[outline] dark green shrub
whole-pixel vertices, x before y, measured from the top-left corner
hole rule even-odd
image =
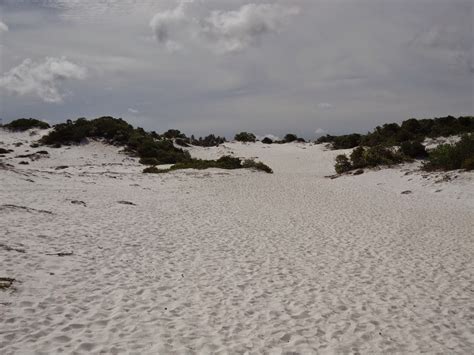
[[[428,154],[426,150],[424,145],[421,142],[417,141],[405,141],[400,144],[400,149],[401,153],[408,157],[416,159],[419,158],[425,158]]]
[[[181,133],[179,130],[173,129],[171,129],[167,131],[161,135],[165,138],[169,139],[178,138],[184,139],[187,138],[185,134]]]
[[[157,159],[152,157],[143,157],[145,158],[140,158],[139,163],[145,165],[159,165],[160,163],[161,162]]]
[[[27,119],[26,118],[22,118],[10,122],[10,123],[4,125],[3,127],[9,129],[7,130],[16,131],[25,131],[32,128],[45,129],[50,128],[50,125],[48,123],[35,119],[31,118]]]
[[[375,167],[379,165],[393,165],[401,163],[405,160],[400,153],[392,151],[391,149],[380,146],[376,146],[367,148],[363,155],[364,161],[365,159],[366,166],[371,167]]]
[[[474,170],[474,156],[467,158],[463,161],[461,168],[469,171],[472,170]]]
[[[176,144],[183,147],[188,147],[190,146],[189,142],[190,143],[189,139],[183,138],[176,138],[175,141]]]
[[[155,166],[151,166],[146,168],[143,170],[143,173],[151,173],[155,174],[160,173],[165,173],[170,171],[170,169],[159,169]]]
[[[287,143],[293,142],[297,140],[298,139],[297,135],[289,133],[290,134],[286,134],[283,140]]]
[[[377,126],[373,131],[365,135],[353,134],[337,136],[326,135],[317,139],[315,143],[331,143],[333,149],[346,149],[358,146],[365,146],[370,147],[379,145],[388,146],[400,145],[404,141],[416,141],[421,142],[428,137],[433,138],[443,136],[457,135],[467,133],[474,132],[474,116],[457,117],[449,116],[432,119],[419,119],[412,118],[402,122],[400,126],[395,123],[385,124],[381,126]]]
[[[338,155],[336,158],[336,162],[335,167],[336,173],[341,174],[348,171],[352,170],[352,166],[347,156],[345,155]]]
[[[167,139],[157,140],[153,134],[147,132],[140,127],[134,128],[124,120],[106,116],[91,120],[82,118],[62,124],[56,125],[52,131],[41,139],[40,142],[47,145],[55,146],[63,144],[78,143],[88,138],[105,139],[108,143],[125,146],[128,152],[137,154],[141,158],[152,158],[156,160],[140,160],[162,164],[173,164],[191,159],[189,153],[174,146],[172,141]],[[179,131],[169,133],[174,134]]]
[[[207,147],[218,146],[221,144],[225,143],[226,141],[225,137],[216,136],[213,134],[211,134],[203,138],[201,137],[200,136],[197,140],[192,136],[190,141],[192,145]]]
[[[359,134],[349,134],[351,135],[346,135],[334,137],[332,143],[333,149],[348,149],[353,148],[357,146],[361,143],[361,135]]]
[[[230,156],[222,156],[216,161],[217,165],[217,167],[225,169],[238,169],[242,167],[241,160],[238,158]]]
[[[265,144],[272,144],[273,142],[273,140],[267,137],[265,137],[261,142]]]
[[[352,168],[355,169],[363,168],[367,166],[367,163],[365,159],[365,150],[363,147],[359,146],[360,147],[355,148],[351,154],[350,157]]]
[[[223,156],[216,160],[210,160],[192,159],[182,162],[176,164],[172,166],[168,169],[159,169],[155,166],[144,169],[144,173],[162,173],[176,170],[187,169],[195,169],[202,170],[211,168],[228,169],[236,169],[249,168],[257,170],[261,170],[269,173],[273,172],[271,168],[264,164],[260,162],[256,162],[251,160],[246,160],[242,163],[241,159],[230,156]]]
[[[244,142],[255,142],[256,140],[256,136],[252,133],[245,132],[241,132],[237,134],[236,134],[234,139],[237,141]]]
[[[265,164],[261,162],[257,162],[253,160],[248,160],[250,159],[243,161],[242,166],[244,168],[248,168],[263,171],[267,173],[273,173],[273,171],[270,167]]]
[[[474,156],[474,134],[462,136],[461,140],[455,144],[443,144],[429,152],[428,161],[423,167],[427,170],[452,170],[464,168],[468,170],[472,170],[472,160]]]

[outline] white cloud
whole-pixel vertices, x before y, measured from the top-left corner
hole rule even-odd
[[[42,62],[35,62],[30,59],[25,59],[22,63],[3,74],[0,78],[0,87],[9,92],[21,95],[35,95],[41,98],[44,102],[58,103],[62,102],[64,94],[60,91],[60,83],[70,79],[83,80],[86,76],[86,69],[61,57],[61,58],[48,57]]]
[[[133,114],[138,114],[139,112],[139,110],[132,108],[128,108],[128,112],[132,113]]]
[[[193,16],[187,3],[181,2],[176,8],[156,13],[150,23],[151,27],[158,42],[165,45],[168,50],[180,49],[189,41],[198,45],[210,46],[220,53],[227,53],[240,51],[248,47],[257,45],[265,35],[280,32],[291,16],[298,14],[299,10],[295,7],[290,7],[274,4],[247,4],[234,11],[227,11],[213,10],[207,15]]]
[[[4,23],[5,22],[0,21],[0,34],[4,32],[8,32],[9,30],[8,26]]]
[[[324,129],[320,128],[319,128],[315,130],[315,134],[318,135],[322,135],[326,133],[326,131]]]

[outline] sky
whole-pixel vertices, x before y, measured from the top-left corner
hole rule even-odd
[[[289,132],[310,138],[324,134],[364,133],[383,123],[399,122],[412,117],[419,118],[474,114],[474,37],[473,33],[474,0],[210,0],[0,0],[0,116],[5,122],[22,117],[33,117],[55,123],[80,117],[94,118],[106,115],[123,118],[134,125],[159,132],[173,128],[198,136],[213,133],[230,137],[238,131],[250,131],[260,135],[272,134],[280,137]]]

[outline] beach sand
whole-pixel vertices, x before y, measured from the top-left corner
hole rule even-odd
[[[216,158],[227,153],[240,157],[256,157],[273,168],[274,174],[244,170],[183,170],[165,174],[141,174],[143,166],[114,147],[95,142],[86,145],[58,148],[28,147],[37,136],[0,130],[0,146],[15,150],[0,160],[5,164],[0,170],[0,277],[16,278],[12,289],[0,291],[0,354],[62,353],[113,354],[239,354],[323,354],[412,353],[467,354],[474,353],[474,173],[427,174],[419,172],[417,163],[332,179],[334,159],[342,151],[329,151],[321,145],[295,143],[280,145],[229,143],[213,148],[190,148],[193,157]],[[35,160],[13,157],[46,149],[50,154]],[[29,165],[17,164],[24,159]]]

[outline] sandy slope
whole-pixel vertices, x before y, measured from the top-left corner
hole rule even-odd
[[[113,147],[95,143],[79,147],[48,149],[50,156],[19,166],[17,158],[2,158],[14,167],[0,170],[0,275],[18,278],[15,291],[0,291],[0,354],[57,353],[61,352],[157,354],[180,353],[374,353],[472,353],[474,349],[474,258],[474,177],[472,173],[453,173],[458,176],[450,182],[435,182],[440,176],[422,176],[413,165],[333,179],[323,177],[333,173],[333,157],[340,152],[324,151],[323,147],[306,144],[271,145],[230,143],[217,148],[192,148],[194,157],[217,157],[223,154],[258,158],[274,168],[274,175],[247,171],[180,171],[162,175],[144,175],[136,161],[121,154]],[[0,146],[14,149],[13,157],[31,147],[11,147],[14,142],[33,139],[27,134],[0,133]],[[74,252],[68,256],[47,255],[60,252]],[[59,165],[69,165],[67,169],[55,170]],[[136,205],[118,203],[126,200]]]

